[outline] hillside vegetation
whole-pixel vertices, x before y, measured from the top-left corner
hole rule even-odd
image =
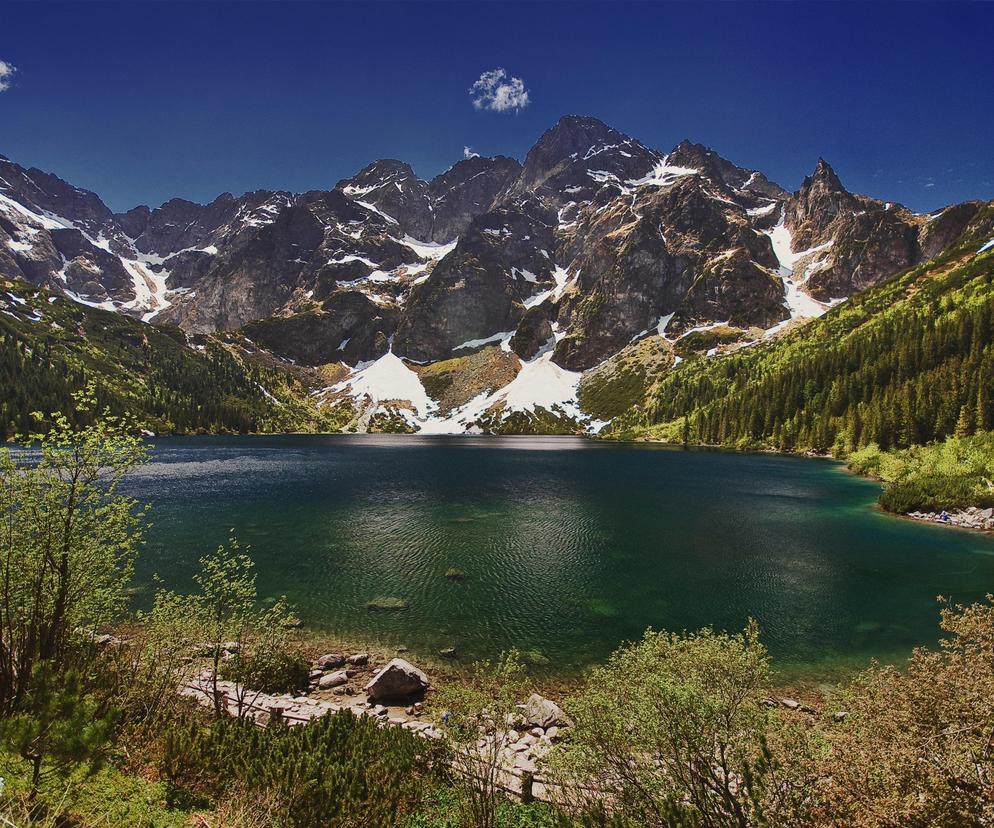
[[[716,358],[689,358],[659,381],[648,404],[631,408],[611,425],[610,436],[789,451],[831,452],[840,456],[874,443],[883,450],[926,444],[954,434],[968,435],[994,427],[994,351],[991,338],[994,319],[994,253],[976,251],[991,236],[994,210],[987,206],[967,231],[947,252],[847,301],[821,318],[772,340]]]
[[[0,280],[0,438],[7,439],[39,428],[31,416],[33,411],[75,411],[71,394],[92,383],[100,410],[133,415],[146,429],[155,433],[275,432],[320,429],[325,418],[307,399],[305,382],[274,360],[255,354],[247,341],[234,335],[202,337],[190,348],[185,334],[175,327],[146,325],[123,314],[87,307],[25,282]]]

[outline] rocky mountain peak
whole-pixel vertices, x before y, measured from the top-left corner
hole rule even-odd
[[[417,185],[420,181],[409,164],[395,159],[380,159],[369,164],[350,178],[341,180],[335,185],[335,189],[340,189],[348,195],[360,197],[366,193],[379,188],[393,185],[399,187]]]
[[[788,193],[761,173],[740,167],[727,160],[710,147],[684,139],[667,155],[667,163],[674,166],[696,169],[717,184],[723,185],[732,191],[744,191],[774,199],[786,198]]]
[[[74,186],[55,175],[33,167],[26,169],[0,155],[0,187],[8,191],[7,195],[39,212],[52,214],[94,229],[111,217],[112,212],[95,193]]]
[[[559,202],[578,201],[591,198],[606,184],[622,188],[624,182],[644,177],[659,161],[661,156],[630,137],[592,117],[571,115],[562,117],[553,127],[545,132],[527,154],[520,176],[513,190],[514,196],[532,193]]]
[[[830,164],[820,157],[812,175],[805,178],[801,186],[801,192],[808,191],[818,188],[830,192],[847,193],[846,189]]]

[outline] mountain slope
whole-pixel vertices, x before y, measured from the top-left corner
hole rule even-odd
[[[936,441],[955,433],[967,434],[994,427],[994,204],[978,209],[964,232],[945,252],[886,283],[857,295],[817,320],[777,338],[715,359],[692,358],[664,376],[644,401],[640,400],[612,424],[615,437],[652,437],[671,441],[797,450],[834,451],[843,454],[873,442],[884,449]]]
[[[313,399],[357,429],[593,431],[645,396],[683,362],[769,341],[906,269],[943,253],[987,207],[971,201],[928,215],[850,192],[823,159],[795,194],[695,142],[684,141],[663,154],[591,117],[570,115],[541,135],[522,163],[505,157],[463,159],[428,182],[401,160],[379,159],[328,191],[223,194],[206,206],[179,199],[114,215],[95,194],[75,188],[54,176],[0,158],[0,276],[47,287],[79,302],[179,328],[194,337],[245,338],[282,370],[332,378]],[[430,392],[432,365],[456,387],[478,391],[455,405]]]
[[[76,417],[71,393],[93,383],[99,410],[109,408],[113,414],[132,414],[140,424],[153,433],[256,432],[331,429],[338,425],[307,400],[309,376],[290,372],[278,362],[256,352],[241,338],[202,337],[189,344],[182,331],[143,324],[124,315],[81,305],[51,291],[24,282],[0,279],[0,439],[30,433],[40,428],[31,413],[60,411]]]

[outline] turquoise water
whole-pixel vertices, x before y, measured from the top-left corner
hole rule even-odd
[[[264,597],[286,593],[308,625],[342,635],[399,644],[424,653],[455,645],[463,659],[492,656],[511,646],[544,654],[554,668],[568,670],[605,658],[621,641],[639,637],[646,627],[740,629],[750,615],[759,621],[771,653],[781,665],[811,670],[906,656],[913,646],[936,642],[939,593],[965,603],[994,589],[994,539],[882,515],[873,505],[880,489],[826,461],[561,438],[289,436],[160,439],[154,443],[154,460],[129,483],[130,492],[152,504],[153,525],[138,571],[145,601],[154,572],[176,589],[189,589],[198,557],[226,539],[231,528],[252,548]],[[379,596],[403,598],[409,606],[400,612],[370,612],[364,605]],[[468,574],[462,582],[443,577],[450,566]]]

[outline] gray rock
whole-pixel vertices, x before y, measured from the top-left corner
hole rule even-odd
[[[346,684],[348,680],[348,674],[343,670],[333,672],[325,675],[320,679],[319,684],[320,689],[331,689]]]
[[[346,659],[349,664],[356,666],[363,666],[369,663],[369,654],[364,652],[351,655]]]
[[[554,726],[567,726],[572,724],[561,708],[556,703],[537,694],[532,694],[524,705],[519,706],[523,713],[523,717],[527,724],[534,727],[548,728]]]
[[[345,657],[339,653],[329,653],[319,657],[315,663],[320,667],[324,669],[331,669],[340,667],[345,664]]]
[[[404,701],[423,694],[429,686],[429,679],[425,673],[404,659],[395,658],[377,672],[364,689],[371,701],[377,702],[393,700]]]

